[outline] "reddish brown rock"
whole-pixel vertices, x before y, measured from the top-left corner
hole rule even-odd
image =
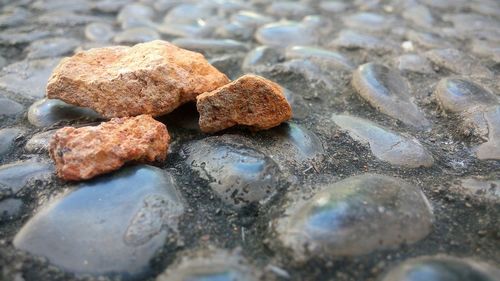
[[[155,120],[150,115],[141,115],[136,117],[114,118],[110,121],[102,123],[98,126],[92,126],[77,128],[65,127],[57,131],[51,141],[49,151],[51,158],[55,161],[58,177],[67,180],[83,180],[91,178],[97,175],[107,173],[118,169],[129,161],[144,162],[163,161],[166,157],[170,137],[165,125]]]
[[[156,116],[168,113],[184,103],[194,100],[197,95],[217,88],[230,82],[226,76],[208,63],[201,54],[179,48],[165,41],[159,40],[136,45],[132,47],[120,46],[97,48],[86,51],[80,52],[71,57],[63,59],[53,72],[48,82],[47,89],[47,97],[60,99],[68,103],[84,107],[89,107],[100,113],[106,118],[117,117],[134,116],[144,114]]]
[[[211,92],[203,93],[197,97],[197,109],[200,114],[199,124],[202,131],[208,133],[213,133],[230,127],[236,125],[244,125],[248,126],[253,130],[263,130],[276,126],[285,121],[290,119],[292,115],[291,107],[284,95],[281,87],[277,84],[259,76],[253,75],[244,75],[231,83],[221,87]]]

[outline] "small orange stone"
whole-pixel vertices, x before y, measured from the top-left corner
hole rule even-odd
[[[70,127],[60,128],[51,139],[49,151],[51,157],[55,162],[58,176],[65,180],[82,180],[89,179],[95,176],[117,170],[127,162],[146,162],[163,161],[166,157],[170,139],[166,126],[146,114],[135,117],[114,118],[97,126],[90,126],[78,128]]]
[[[228,78],[209,63],[202,54],[182,49],[165,41],[157,40],[129,47],[123,46],[115,46],[92,49],[78,53],[71,57],[63,59],[53,72],[47,84],[47,97],[61,100],[74,105],[91,108],[106,118],[135,116],[143,114],[158,116],[168,113],[184,103],[195,100],[196,96],[205,92],[213,90],[230,82]]]
[[[292,112],[291,107],[284,95],[281,87],[277,84],[262,77],[248,74],[241,77],[236,80],[213,91],[204,93],[197,97],[197,109],[200,114],[199,124],[202,131],[208,133],[212,133],[237,125],[243,125],[248,126],[253,130],[265,130],[276,126],[292,117]]]

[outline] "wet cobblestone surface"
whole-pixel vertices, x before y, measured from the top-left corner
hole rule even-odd
[[[77,0],[0,1],[0,280],[385,280],[500,280],[500,2],[493,0],[452,1],[440,0],[271,1]],[[168,40],[183,48],[201,52],[216,67],[233,80],[246,73],[257,73],[282,85],[295,114],[291,121],[269,130],[254,133],[242,128],[232,128],[211,136],[202,133],[197,125],[198,117],[194,104],[187,104],[158,120],[167,124],[172,140],[167,160],[154,167],[147,165],[131,165],[111,174],[77,184],[57,179],[46,149],[51,135],[59,127],[93,125],[103,118],[94,111],[43,98],[48,77],[61,58],[82,49],[118,44],[130,45],[157,39]]]

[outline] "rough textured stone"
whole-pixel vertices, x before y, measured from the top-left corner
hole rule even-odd
[[[364,174],[359,176],[355,176],[326,186],[311,198],[306,200],[291,201],[283,217],[277,221],[277,231],[281,242],[292,250],[296,259],[302,260],[317,256],[323,257],[340,256],[354,256],[366,254],[378,249],[396,248],[403,243],[413,243],[422,239],[431,231],[433,216],[429,203],[420,188],[396,178],[374,174]]]
[[[49,152],[56,165],[58,176],[66,180],[77,180],[88,179],[100,174],[106,173],[118,169],[128,161],[146,162],[161,161],[165,159],[170,139],[166,126],[147,115],[141,115],[136,117],[115,118],[96,127],[83,127],[79,128],[67,127],[61,129],[56,132],[50,144]]]
[[[229,82],[228,78],[213,67],[200,54],[181,49],[165,41],[153,41],[148,43],[138,44],[132,47],[121,46],[92,49],[63,60],[54,71],[47,85],[47,97],[52,98],[58,98],[72,104],[92,108],[106,117],[116,117],[133,116],[143,114],[160,115],[168,113],[180,105],[194,99],[199,94],[213,90]]]
[[[200,120],[199,122],[201,130],[208,133],[213,133],[230,127],[236,125],[245,125],[250,127],[255,130],[262,130],[271,128],[278,125],[283,122],[290,119],[292,114],[290,105],[287,101],[280,86],[264,78],[254,75],[245,75],[229,84],[211,92],[205,93],[197,97],[197,108],[200,115]]]

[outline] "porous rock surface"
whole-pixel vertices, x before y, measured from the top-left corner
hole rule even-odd
[[[206,133],[212,133],[237,125],[243,125],[248,126],[253,130],[265,130],[276,126],[285,121],[289,120],[292,115],[291,107],[283,94],[283,90],[279,85],[260,76],[248,74],[241,77],[231,83],[213,91],[202,94],[197,97],[197,109],[200,114],[199,124],[202,131]]]
[[[88,126],[79,128],[65,127],[57,131],[51,141],[49,151],[51,157],[55,162],[58,176],[66,180],[82,180],[89,179],[95,176],[116,170],[129,161],[144,162],[163,161],[166,157],[167,151],[170,138],[166,126],[146,114],[134,117],[114,118],[110,121],[102,123],[98,126]]]
[[[151,42],[139,44],[131,47],[119,46],[96,48],[81,52],[71,57],[63,59],[53,72],[48,82],[47,89],[47,97],[60,99],[68,103],[84,107],[89,107],[100,113],[106,118],[133,116],[144,114],[149,114],[155,116],[162,115],[170,112],[182,104],[195,99],[196,95],[213,90],[228,83],[229,79],[225,75],[209,64],[201,54],[181,49],[165,41],[156,40]]]

